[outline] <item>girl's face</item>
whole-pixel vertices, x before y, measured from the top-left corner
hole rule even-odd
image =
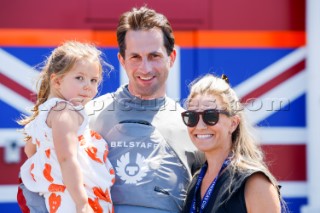
[[[52,81],[54,81],[54,87],[58,93],[56,95],[61,98],[69,101],[76,105],[84,105],[95,97],[98,91],[99,83],[101,79],[101,72],[99,69],[99,62],[91,62],[86,60],[82,60],[75,63],[71,70],[65,74],[61,77],[58,77]]]
[[[215,152],[216,151],[225,153],[229,153],[231,149],[232,141],[231,137],[232,133],[236,128],[239,122],[237,116],[230,117],[224,114],[220,113],[218,114],[219,120],[215,125],[209,125],[204,122],[201,114],[198,122],[196,126],[192,127],[188,127],[188,132],[191,139],[196,147],[201,151],[207,153]],[[219,96],[215,95],[198,95],[193,98],[189,103],[188,110],[193,110],[197,112],[202,112],[209,109],[226,110],[223,106],[222,100]]]

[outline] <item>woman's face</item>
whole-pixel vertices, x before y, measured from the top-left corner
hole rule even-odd
[[[235,130],[238,124],[238,119],[235,117],[229,117],[225,114],[219,113],[219,118],[218,122],[214,125],[209,125],[204,122],[201,114],[198,122],[196,126],[192,127],[188,127],[188,132],[191,139],[196,147],[201,151],[207,153],[219,151],[219,152],[223,151],[223,153],[229,153],[231,149],[232,140],[231,139],[232,132]],[[198,95],[193,98],[189,103],[188,110],[193,110],[197,112],[202,112],[209,109],[226,110],[223,106],[222,100],[219,96],[215,95]]]

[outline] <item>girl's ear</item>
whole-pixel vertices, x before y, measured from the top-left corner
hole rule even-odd
[[[50,82],[53,87],[57,89],[59,88],[61,82],[61,78],[59,77],[54,73],[52,73],[50,77]]]

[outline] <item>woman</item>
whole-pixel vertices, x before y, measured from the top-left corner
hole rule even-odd
[[[183,212],[210,212],[214,213],[227,212],[235,212],[239,213],[244,212],[281,212],[281,203],[283,203],[279,193],[279,189],[276,181],[263,161],[263,154],[256,144],[245,118],[243,109],[239,100],[233,89],[229,85],[228,79],[224,74],[222,79],[209,74],[192,83],[190,95],[187,100],[187,111],[182,113],[182,118],[188,129],[189,135],[195,146],[206,155],[206,162],[201,169],[194,176],[188,190]]]

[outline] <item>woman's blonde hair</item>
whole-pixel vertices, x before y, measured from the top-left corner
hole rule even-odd
[[[212,74],[206,74],[206,75],[198,79],[191,83],[190,93],[187,99],[186,105],[194,98],[199,95],[214,95],[220,97],[223,105],[222,107],[229,112],[232,116],[235,115],[239,116],[240,122],[237,128],[232,134],[232,144],[230,152],[231,160],[230,164],[231,168],[231,180],[228,189],[231,192],[231,184],[238,181],[232,181],[236,178],[235,175],[237,171],[244,173],[251,171],[259,171],[265,174],[271,182],[279,191],[279,187],[277,182],[273,175],[272,175],[264,161],[264,155],[257,143],[257,141],[253,133],[254,130],[247,120],[245,116],[244,108],[234,90],[229,86],[229,81],[225,75],[221,78],[217,77]],[[239,186],[234,186],[232,188],[236,188]]]
[[[36,118],[39,113],[39,106],[47,100],[50,93],[50,82],[52,74],[54,74],[58,77],[61,77],[72,69],[76,62],[83,60],[93,62],[97,62],[99,65],[99,69],[101,72],[101,77],[102,79],[103,66],[106,64],[102,58],[102,52],[96,48],[93,44],[88,43],[84,43],[76,41],[67,41],[53,50],[51,54],[44,63],[44,65],[41,70],[39,78],[37,84],[37,99],[35,104],[32,110],[32,114],[30,116],[26,116],[17,122],[24,126]]]

